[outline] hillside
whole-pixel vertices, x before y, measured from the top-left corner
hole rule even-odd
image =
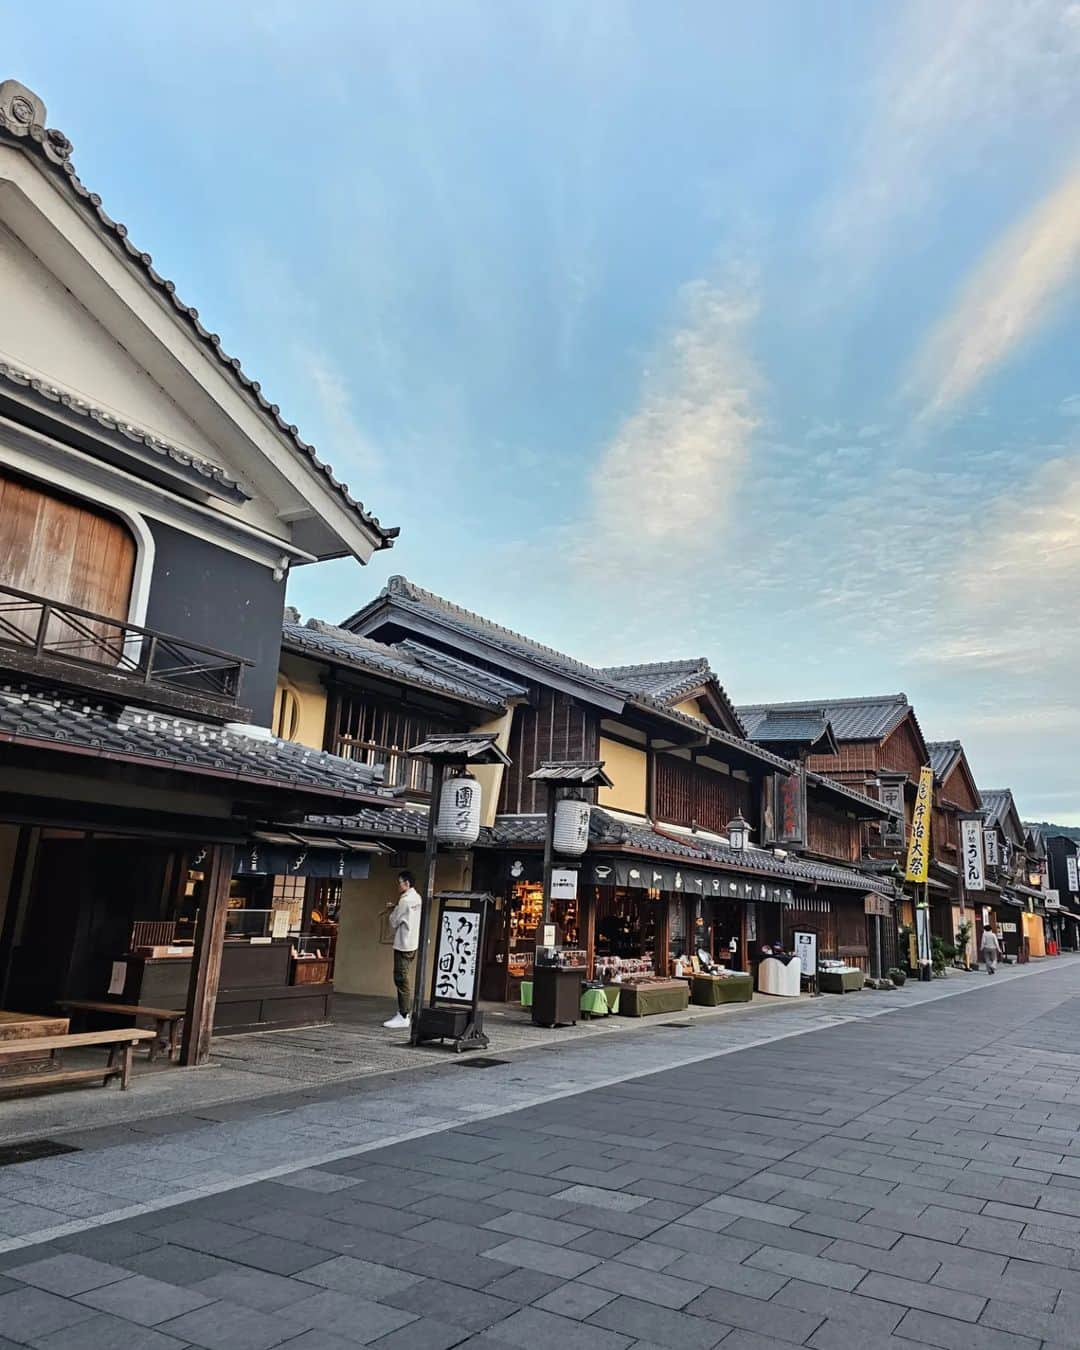
[[[1080,826],[1073,826],[1059,825],[1048,822],[1036,822],[1024,821],[1025,828],[1031,826],[1040,829],[1044,836],[1057,835],[1063,835],[1069,838],[1080,841]]]

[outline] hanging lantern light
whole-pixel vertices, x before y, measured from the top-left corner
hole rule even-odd
[[[556,803],[553,839],[553,846],[556,853],[568,856],[578,856],[586,852],[588,844],[591,807],[589,803],[573,798],[564,798]]]
[[[481,788],[479,782],[468,772],[461,772],[444,780],[441,790],[435,834],[439,843],[452,847],[468,847],[474,844],[479,836],[481,820]]]

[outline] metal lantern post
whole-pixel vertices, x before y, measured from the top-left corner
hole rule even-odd
[[[421,1009],[425,984],[438,846],[437,832],[441,793],[447,768],[465,768],[478,765],[510,765],[510,758],[496,745],[496,733],[435,734],[408,751],[409,756],[426,759],[432,766],[431,795],[425,849],[424,869],[416,964],[410,1025],[410,1044],[416,1046],[419,1038]]]

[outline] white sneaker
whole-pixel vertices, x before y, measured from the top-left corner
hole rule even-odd
[[[384,1027],[390,1029],[401,1029],[408,1028],[412,1022],[409,1016],[402,1016],[399,1012],[390,1019],[383,1023]]]

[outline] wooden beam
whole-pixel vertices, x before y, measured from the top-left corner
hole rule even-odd
[[[181,1063],[189,1067],[205,1063],[208,1059],[219,983],[229,895],[234,861],[234,846],[218,844],[212,847],[206,892],[198,914],[181,1052]]]

